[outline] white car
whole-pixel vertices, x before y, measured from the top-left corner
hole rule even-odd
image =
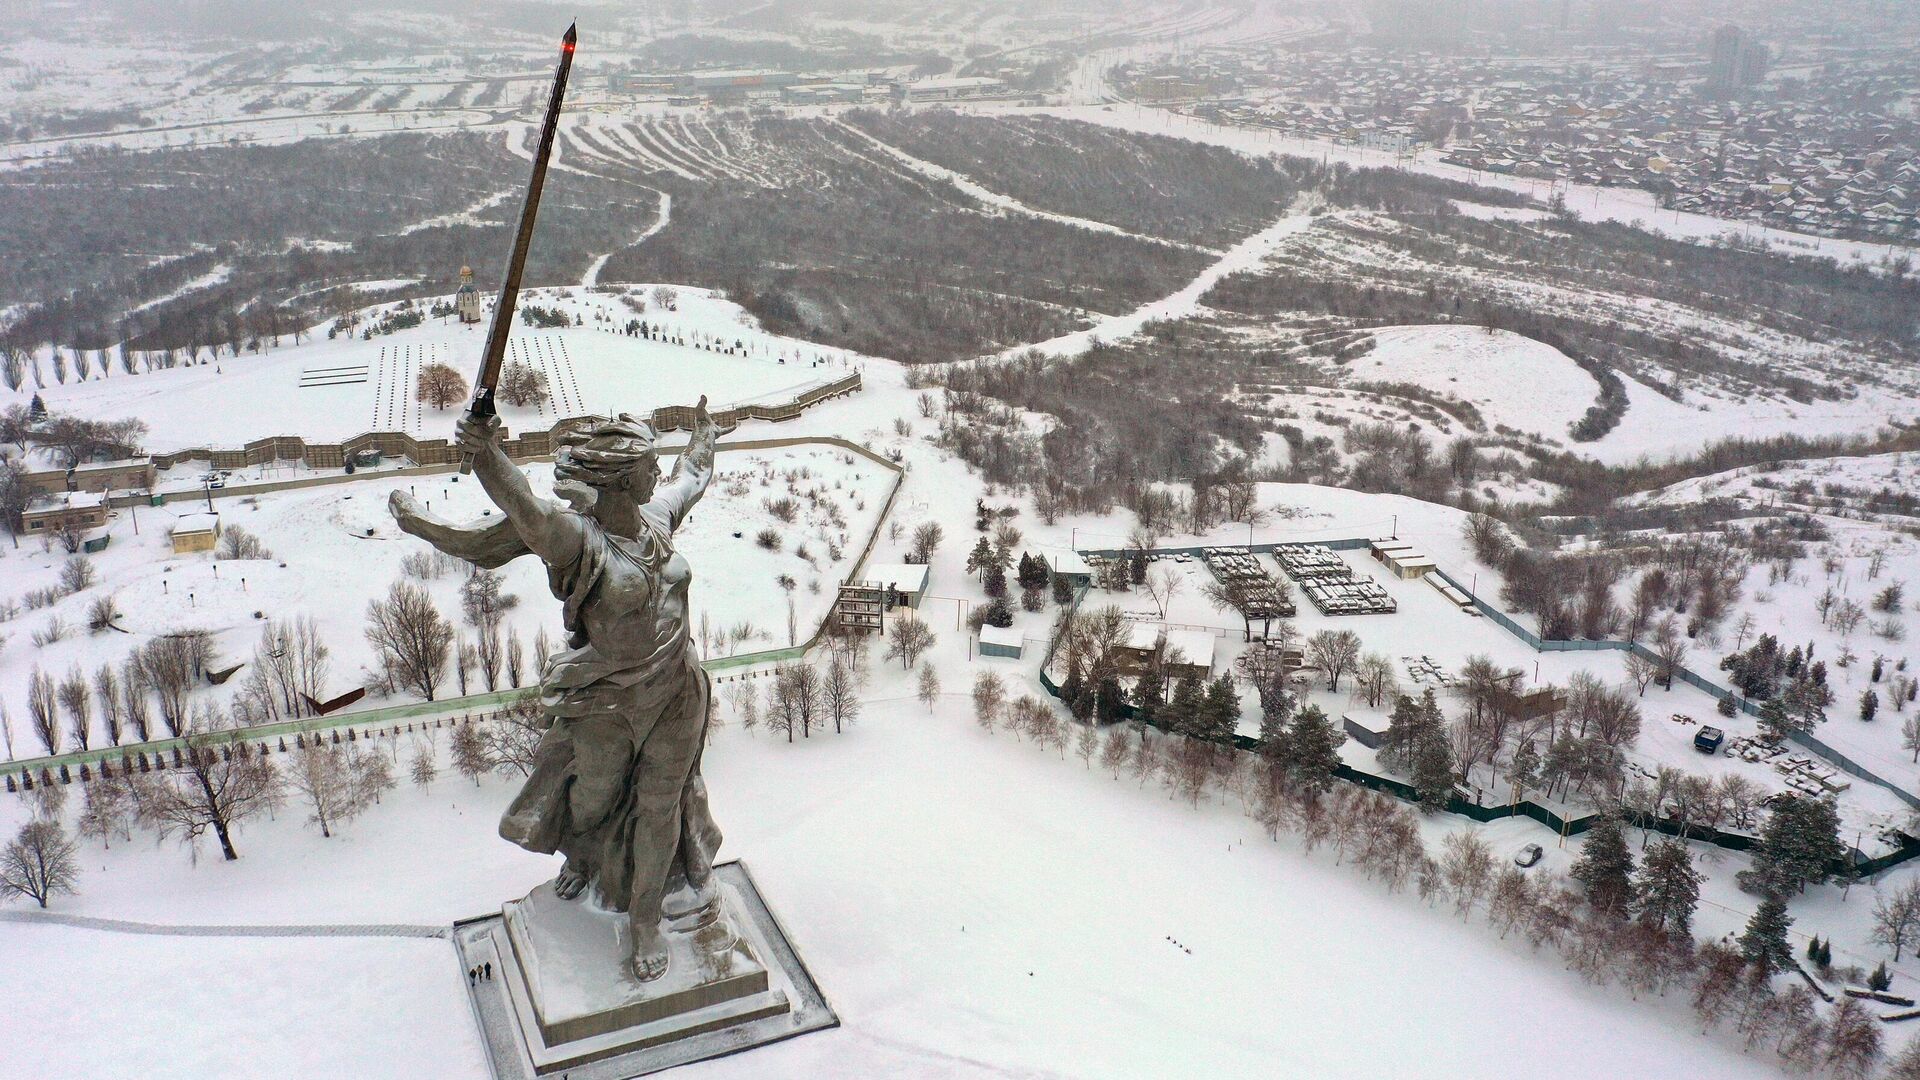
[[[1529,868],[1539,863],[1544,856],[1544,849],[1538,844],[1528,844],[1521,848],[1514,857],[1515,864],[1522,868]]]

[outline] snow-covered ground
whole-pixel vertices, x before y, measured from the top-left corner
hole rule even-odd
[[[1729,1043],[1698,1038],[1673,1002],[1643,1003],[1585,986],[1556,962],[1354,875],[1285,841],[1273,845],[1238,811],[1210,801],[1197,809],[1009,738],[980,733],[967,718],[959,637],[946,635],[943,664],[955,687],[929,716],[896,666],[880,670],[867,712],[848,734],[793,743],[728,727],[708,748],[705,767],[727,843],[721,856],[743,858],[842,1020],[841,1028],[690,1068],[687,1077],[854,1076],[971,1077],[1363,1076],[1606,1077],[1629,1075],[1773,1076]],[[480,1077],[478,1037],[446,942],[144,937],[0,922],[0,948],[15,958],[0,979],[17,1021],[8,1066],[30,1075]],[[59,905],[69,912],[163,923],[435,923],[488,912],[552,874],[554,864],[495,838],[492,824],[516,785],[490,778],[478,788],[449,773],[424,792],[403,789],[326,841],[293,808],[241,832],[239,863],[227,864],[144,842],[86,851],[84,893]],[[140,1055],[179,1038],[183,1024],[221,1047]],[[1544,828],[1509,838],[1552,844]],[[22,808],[8,799],[0,817],[10,827]],[[27,956],[64,969],[46,977]],[[138,982],[100,975],[128,967]]]
[[[387,508],[390,492],[409,491],[434,513],[456,521],[479,517],[489,504],[473,479],[441,474],[378,476],[315,488],[215,500],[224,528],[241,527],[265,543],[270,559],[215,561],[211,554],[173,555],[167,535],[174,520],[206,510],[200,501],[118,511],[109,526],[110,546],[91,558],[100,582],[45,609],[21,613],[6,630],[13,646],[0,653],[0,693],[20,756],[39,751],[29,732],[25,701],[29,673],[38,667],[58,678],[75,667],[89,674],[159,635],[196,628],[213,632],[217,668],[251,659],[265,618],[313,617],[332,652],[330,694],[341,694],[371,678],[376,658],[363,633],[367,606],[405,576],[403,561],[430,549],[398,531]],[[692,598],[694,629],[711,633],[710,657],[790,646],[788,600],[798,641],[811,637],[877,522],[894,474],[867,458],[836,448],[809,445],[782,449],[725,451],[707,497],[683,526],[677,543],[698,557]],[[504,627],[530,644],[542,629],[555,643],[562,639],[558,610],[549,594],[544,570],[531,558],[504,567],[504,591],[519,598]],[[31,539],[0,559],[0,596],[11,599],[57,582],[67,553]],[[460,620],[461,569],[450,569],[423,584],[466,639],[473,631]],[[87,633],[88,607],[108,595],[121,613],[118,632]],[[56,619],[66,627],[66,638],[39,648],[28,643]],[[552,466],[535,463],[526,470],[537,491],[550,493]],[[768,504],[786,497],[797,503],[792,523],[779,520]],[[755,538],[766,527],[779,532],[778,551],[762,547]],[[94,745],[104,745],[106,736],[96,709]],[[238,689],[238,678],[208,695],[224,696]],[[451,670],[440,696],[459,692]],[[785,575],[795,582],[790,593],[777,581]]]
[[[1784,649],[1813,643],[1816,658],[1826,661],[1835,700],[1815,736],[1889,780],[1920,791],[1920,767],[1905,744],[1901,724],[1913,715],[1916,705],[1893,711],[1889,684],[1896,675],[1920,676],[1920,648],[1906,636],[1916,614],[1915,590],[1920,588],[1920,544],[1914,537],[1915,519],[1892,505],[1882,512],[1871,508],[1870,499],[1879,492],[1898,498],[1911,493],[1920,470],[1920,454],[1896,453],[1862,457],[1813,459],[1740,469],[1691,480],[1634,499],[1634,504],[1673,508],[1718,498],[1766,512],[1799,512],[1814,515],[1827,527],[1832,539],[1810,545],[1809,557],[1796,562],[1790,576],[1776,580],[1766,564],[1752,568],[1721,629],[1722,640],[1713,657],[1734,651],[1731,630],[1746,615],[1754,621],[1748,644],[1759,634],[1775,634]],[[1828,591],[1865,609],[1867,615],[1850,632],[1822,618],[1816,603]],[[1876,611],[1873,603],[1888,586],[1899,584],[1905,593],[1891,612]],[[1871,689],[1879,695],[1881,708],[1873,723],[1859,720],[1861,696]],[[1883,679],[1874,683],[1871,669],[1876,658],[1883,660]],[[1889,636],[1890,623],[1900,628]]]
[[[450,363],[470,385],[479,367],[486,323],[464,325],[449,317],[367,340],[346,334],[329,341],[323,325],[304,343],[192,365],[49,385],[38,390],[50,409],[98,419],[135,417],[148,424],[147,448],[157,453],[190,448],[237,448],[256,438],[293,434],[316,441],[337,441],[372,430],[448,438],[464,397],[447,410],[435,410],[417,396],[418,371],[427,363]],[[580,289],[535,290],[520,301],[580,317],[582,326],[548,330],[516,325],[508,358],[529,363],[546,374],[552,399],[537,409],[500,405],[508,431],[545,429],[561,418],[589,413],[648,412],[661,405],[691,404],[704,393],[715,406],[788,400],[804,389],[846,376],[861,360],[850,353],[764,333],[740,308],[704,290],[681,288],[672,311],[646,299],[647,310],[637,313],[612,295]],[[643,320],[674,338],[666,341],[627,336],[623,331],[629,320]],[[17,393],[0,390],[0,406],[35,393],[31,380]],[[385,304],[360,312],[367,321],[396,308]],[[652,287],[632,286],[629,295],[644,299]]]
[[[1324,854],[1305,857],[1212,796],[1198,808],[973,726],[967,686],[987,663],[1033,693],[1037,653],[1020,662],[974,660],[959,618],[979,587],[962,569],[980,479],[928,442],[900,367],[870,361],[864,394],[823,404],[776,433],[841,435],[903,457],[909,472],[875,558],[896,561],[919,523],[945,528],[922,615],[940,638],[931,657],[947,690],[930,711],[912,698],[911,676],[876,656],[864,714],[849,732],[794,742],[726,727],[710,747],[706,767],[730,856],[744,858],[843,1020],[842,1028],[686,1070],[689,1076],[1455,1076],[1773,1075],[1772,1067],[1720,1037],[1701,1038],[1683,1003],[1589,988],[1552,958],[1362,880]],[[155,979],[245,970],[269,986],[247,1000],[286,1004],[288,1048],[253,1030],[208,1057],[140,1056],[140,1075],[471,1076],[478,1043],[451,950],[418,941],[196,938],[188,949],[167,940],[0,921],[0,951],[19,958],[0,979],[23,1022],[13,1052],[32,1074],[112,1075],[133,1068],[123,1045],[157,1045],[226,1003],[213,988],[121,1006],[122,984],[67,974],[50,984],[35,973],[76,950],[96,965],[149,964]],[[496,839],[493,823],[515,785],[442,776],[427,792],[400,791],[326,841],[292,808],[242,828],[236,865],[146,841],[87,848],[81,896],[55,900],[62,912],[162,923],[439,923],[492,910],[554,872],[553,864]],[[1265,485],[1261,501],[1285,510],[1255,541],[1397,533],[1470,575],[1458,511],[1409,499],[1297,485]],[[328,534],[333,592],[386,541],[354,539],[351,527],[380,526],[379,498],[405,478],[380,479],[263,501],[259,521],[287,520],[268,540],[283,555]],[[1394,656],[1490,651],[1525,664],[1483,621],[1422,606],[1424,585],[1405,584],[1401,615],[1342,623]],[[720,505],[735,501],[749,515],[762,496],[714,487],[683,544],[696,569],[696,597],[774,569],[740,570]],[[1835,934],[1837,954],[1867,959],[1865,890],[1843,905],[1830,887],[1795,901],[1796,930]],[[1752,900],[1731,889],[1741,858],[1702,849],[1711,878],[1701,929],[1715,935],[1744,924]],[[1126,520],[1085,515],[1047,526],[1021,515],[1030,544],[1121,546]],[[1530,821],[1507,821],[1486,830],[1497,851],[1556,838]],[[353,960],[369,979],[320,980],[339,964],[302,962],[315,951]],[[122,1038],[87,1038],[67,1014],[111,1016]],[[435,477],[422,498],[472,498],[471,488]],[[525,607],[541,619],[551,605],[537,586],[515,581]],[[358,596],[319,612],[358,630]],[[0,799],[0,833],[12,829],[27,807]],[[392,575],[377,570],[350,589],[379,589]],[[1210,540],[1239,542],[1246,526],[1223,526]],[[1197,623],[1222,623],[1217,612],[1182,610]],[[760,613],[780,602],[778,591],[759,592]]]

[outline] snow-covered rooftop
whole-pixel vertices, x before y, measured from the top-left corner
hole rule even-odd
[[[869,568],[861,576],[866,580],[880,584],[889,585],[902,592],[916,594],[925,590],[928,577],[928,567],[923,564],[881,564]]]

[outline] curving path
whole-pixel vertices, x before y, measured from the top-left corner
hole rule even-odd
[[[161,936],[216,937],[345,937],[368,938],[448,938],[451,932],[450,927],[413,924],[344,924],[220,925],[158,924],[115,919],[44,912],[0,911],[0,922],[59,925],[108,932]]]

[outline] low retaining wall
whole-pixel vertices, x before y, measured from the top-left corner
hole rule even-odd
[[[292,435],[271,436],[252,441],[237,449],[193,448],[152,455],[156,468],[165,469],[190,461],[205,461],[211,468],[236,469],[282,461],[303,461],[313,468],[344,468],[349,458],[372,449],[384,457],[404,458],[422,466],[451,465],[458,463],[458,452],[448,438],[422,439],[403,432],[368,432],[337,443],[308,441]],[[785,402],[742,405],[716,411],[713,418],[723,423],[750,420],[780,422],[797,418],[812,405],[858,391],[863,383],[857,370],[840,379],[810,389]],[[504,449],[514,458],[535,458],[552,454],[557,435],[565,428],[587,417],[568,417],[541,431],[529,431],[503,441]],[[693,406],[675,405],[654,409],[650,418],[657,431],[691,430],[695,419]]]

